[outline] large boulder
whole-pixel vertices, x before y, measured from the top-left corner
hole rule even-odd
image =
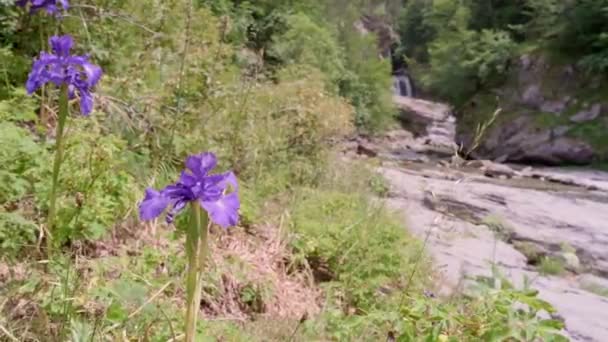
[[[472,155],[504,161],[550,165],[573,164],[587,164],[592,162],[596,155],[594,149],[586,142],[566,136],[570,127],[561,126],[543,129],[539,129],[532,118],[523,116],[501,124],[499,129],[494,129],[484,141],[483,146]]]
[[[577,69],[575,65],[553,63],[541,56],[526,55],[513,64],[506,80],[499,88],[482,90],[468,105],[461,108],[457,141],[467,150],[474,147],[472,157],[507,162],[538,163],[547,165],[588,164],[598,160],[608,160],[608,111],[604,110],[608,102],[608,84],[596,80],[597,76],[587,74]],[[476,147],[475,140],[478,126],[489,120],[489,115],[499,108],[503,110],[491,126],[484,132]]]
[[[453,155],[457,150],[457,146],[455,142],[456,136],[456,119],[452,114],[451,108],[445,104],[408,97],[400,96],[394,96],[393,101],[400,111],[401,118],[406,126],[405,128],[411,131],[416,135],[416,139],[424,148],[427,152],[446,155]]]

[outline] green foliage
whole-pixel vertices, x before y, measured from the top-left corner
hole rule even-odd
[[[39,233],[39,228],[36,223],[26,218],[20,212],[5,212],[0,209],[0,251],[3,256],[13,257],[25,248],[31,248],[35,245],[37,237]]]
[[[514,228],[507,223],[502,217],[493,215],[489,215],[482,220],[482,223],[488,227],[495,235],[499,239],[505,241],[509,241],[514,233]]]
[[[555,47],[561,51],[576,57],[582,57],[580,62],[591,70],[604,71],[608,70],[608,45],[607,41],[608,27],[607,21],[608,17],[608,1],[602,0],[578,0],[570,3],[565,3],[561,5],[560,12],[551,24],[556,25],[559,29],[556,35]],[[552,30],[548,26],[545,30]]]
[[[411,68],[424,87],[440,97],[449,100],[458,106],[466,101],[484,86],[492,83],[503,76],[515,46],[509,33],[494,28],[475,30],[470,28],[473,19],[470,7],[460,2],[441,0],[432,1],[412,1],[404,9],[400,19],[400,31],[402,39],[402,50],[412,63]]]
[[[406,284],[406,278],[418,261],[416,257],[418,248],[415,243],[404,234],[403,228],[399,225],[379,207],[370,204],[364,199],[353,194],[330,191],[316,191],[302,189],[293,212],[293,227],[294,235],[292,243],[298,257],[305,261],[321,279],[333,281],[328,285],[341,293],[336,295],[343,300],[342,305],[360,310],[367,311],[379,305],[385,296],[380,290]],[[339,282],[340,286],[332,286],[332,282]]]
[[[557,320],[540,318],[538,314],[542,312],[551,314],[556,310],[547,302],[537,297],[539,292],[525,288],[521,290],[515,288],[501,276],[496,276],[491,278],[479,279],[477,288],[471,292],[467,298],[460,302],[450,304],[421,298],[415,298],[409,299],[407,304],[402,307],[402,318],[398,325],[401,332],[400,341],[470,341],[474,340],[491,341],[503,341],[507,340],[528,341],[538,340],[547,341],[568,341],[559,333],[565,324]]]
[[[373,341],[386,339],[390,330],[398,341],[536,341],[569,341],[561,333],[565,323],[551,318],[540,318],[555,313],[555,309],[547,302],[537,297],[539,292],[528,288],[517,289],[498,273],[492,277],[478,279],[465,297],[455,297],[451,302],[416,294],[410,294],[392,303],[388,311],[378,310],[369,310],[356,315],[348,315],[342,310],[328,310],[319,320],[310,322],[306,325],[307,332],[325,331],[328,337],[334,340],[350,340]]]
[[[46,153],[34,140],[30,133],[25,129],[17,126],[9,122],[2,122],[0,125],[0,143],[3,147],[0,153],[0,173],[2,181],[0,184],[0,203],[9,203],[18,201],[24,197],[31,189],[34,183],[40,180],[39,168],[43,166],[46,162]]]
[[[358,127],[372,132],[382,130],[393,118],[395,111],[391,102],[390,86],[391,82],[389,61],[379,59],[375,47],[375,38],[371,36],[357,36],[350,37],[346,51],[347,59],[345,63],[348,68],[340,84],[340,91],[343,96],[349,99],[355,108],[355,122]]]
[[[471,10],[470,28],[477,30],[489,29],[496,30],[503,30],[508,31],[521,41],[524,37],[521,33],[521,28],[530,22],[531,18],[530,2],[538,3],[538,0],[499,0],[495,1],[475,0],[471,0],[469,6]]]
[[[326,28],[320,26],[314,22],[306,15],[301,13],[289,16],[285,19],[289,24],[289,28],[284,32],[272,38],[273,44],[269,53],[283,64],[303,64],[315,67],[324,73],[332,84],[337,84],[342,77],[345,71],[343,64],[343,60],[342,53],[337,41]]]
[[[541,258],[540,262],[538,266],[539,272],[546,275],[562,275],[565,271],[565,267],[564,263],[561,259],[554,257],[548,256]]]
[[[263,56],[265,68],[257,72],[275,77],[275,72],[290,64],[306,65],[315,67],[324,73],[328,89],[334,91],[338,89],[340,95],[347,99],[355,108],[355,123],[362,130],[375,131],[383,128],[391,120],[394,113],[390,100],[390,63],[379,58],[377,51],[377,43],[374,36],[362,36],[354,27],[356,21],[360,18],[365,1],[338,3],[334,1],[304,2],[286,0],[284,1],[261,1],[254,4],[235,2],[229,12],[236,27],[234,31],[236,35],[247,37],[243,45]],[[239,34],[245,27],[246,35]]]
[[[557,327],[557,323],[537,320],[536,315],[509,310],[515,302],[526,302],[533,310],[550,309],[545,303],[516,291],[485,292],[481,298],[444,304],[419,295],[430,282],[430,267],[421,245],[371,196],[386,195],[389,189],[382,178],[360,165],[334,164],[337,158],[328,154],[329,141],[351,133],[354,123],[362,130],[380,130],[394,114],[390,102],[390,63],[378,56],[376,36],[359,34],[354,25],[364,12],[392,19],[398,1],[311,1],[285,0],[242,1],[139,1],[93,0],[75,7],[61,22],[61,31],[73,33],[80,53],[88,53],[105,71],[96,93],[96,111],[88,118],[72,115],[67,128],[66,157],[60,177],[59,210],[55,240],[63,247],[61,254],[44,268],[22,256],[32,254],[46,222],[54,134],[56,89],[50,85],[41,96],[27,97],[22,87],[33,57],[45,45],[46,35],[56,31],[54,18],[43,15],[29,16],[15,9],[12,1],[0,1],[0,255],[26,270],[9,272],[12,279],[0,288],[2,325],[17,337],[76,341],[134,339],[157,341],[175,340],[182,328],[183,289],[176,284],[186,268],[182,249],[177,247],[183,235],[159,222],[144,226],[133,220],[145,186],[159,186],[174,181],[186,155],[208,150],[218,153],[223,169],[235,169],[241,185],[242,228],[211,236],[217,238],[214,258],[204,279],[202,307],[206,314],[244,315],[246,324],[208,320],[203,327],[200,338],[261,341],[290,339],[294,331],[305,340],[383,340],[392,328],[405,340],[410,336],[438,339],[441,332],[458,340],[485,337],[510,325],[517,337],[542,338],[541,327]],[[405,12],[408,43],[405,53],[422,61],[429,56],[435,87],[440,80],[455,85],[460,81],[488,82],[501,73],[510,45],[501,23],[484,30],[472,29],[470,10],[444,0],[423,8],[429,13]],[[321,316],[310,317],[298,331],[300,316],[265,325],[257,317],[282,290],[275,281],[293,277],[310,287],[307,270],[312,270],[320,284],[311,291],[326,297]],[[280,248],[269,267],[283,270],[279,278],[260,274],[255,253],[270,248]],[[276,212],[281,215],[276,241],[265,238],[263,228],[273,225]],[[452,57],[463,58],[451,71],[446,68]],[[241,56],[253,56],[253,64],[241,63]],[[449,29],[465,37],[450,36]]]
[[[422,79],[423,83],[441,97],[451,100],[455,104],[460,105],[488,83],[503,75],[514,46],[512,41],[506,33],[485,30],[480,32],[463,30],[457,33],[449,32],[440,34],[438,39],[431,44],[430,50],[431,62],[427,72]]]
[[[61,244],[75,240],[96,240],[101,238],[111,231],[113,225],[120,222],[127,211],[135,202],[138,187],[135,182],[134,176],[130,173],[127,165],[130,155],[126,148],[126,142],[112,134],[104,134],[93,118],[71,121],[75,125],[66,140],[66,147],[65,158],[60,177],[60,186],[59,208],[55,240]],[[45,182],[37,190],[36,196],[40,206],[45,207],[50,189],[50,184]]]
[[[429,60],[428,44],[436,37],[436,28],[427,19],[432,9],[432,2],[425,0],[412,0],[407,3],[400,13],[398,30],[401,38],[401,45],[398,53],[406,56],[419,63],[427,63]]]
[[[35,244],[39,231],[38,225],[35,221],[37,208],[33,204],[32,198],[28,197],[37,183],[41,181],[42,174],[39,170],[46,164],[48,155],[45,150],[34,141],[33,137],[27,130],[7,121],[0,121],[0,143],[3,147],[0,151],[0,251],[2,255],[13,256],[25,247],[30,247]]]

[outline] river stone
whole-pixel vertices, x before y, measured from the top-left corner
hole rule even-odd
[[[533,278],[532,287],[539,290],[539,297],[550,302],[565,321],[568,333],[574,342],[604,342],[608,333],[608,300],[581,288],[579,282],[568,275],[561,277],[554,276],[548,277],[538,274],[523,254],[507,242],[498,239],[486,225],[478,225],[463,218],[458,208],[472,208],[501,218],[515,230],[513,241],[528,242],[550,253],[557,246],[569,244],[582,256],[588,254],[584,259],[584,266],[598,275],[608,275],[608,255],[606,244],[608,240],[608,203],[606,194],[596,198],[583,191],[557,190],[546,191],[543,184],[535,180],[529,180],[530,188],[505,182],[496,182],[476,176],[477,171],[463,169],[456,171],[450,168],[432,168],[419,170],[396,166],[378,169],[390,186],[392,196],[386,200],[387,206],[403,217],[411,232],[427,242],[425,250],[434,258],[438,277],[439,294],[460,293],[466,280],[480,275],[491,276],[493,264],[518,288]],[[594,172],[593,175],[576,174],[578,182],[584,183],[598,179],[608,181],[608,173]],[[430,192],[430,198],[452,198],[446,212],[435,206],[428,206]],[[576,259],[567,255],[571,266],[576,266]],[[450,176],[466,181],[455,182]]]
[[[602,105],[600,104],[595,104],[589,109],[580,111],[570,118],[570,122],[571,121],[575,123],[580,123],[594,120],[595,119],[601,115],[602,109]]]
[[[580,260],[576,254],[571,252],[564,252],[559,255],[560,260],[562,260],[566,269],[571,271],[574,272],[579,272],[581,268]]]
[[[566,109],[568,102],[569,98],[565,98],[561,100],[549,101],[547,101],[542,103],[540,109],[544,112],[557,114],[561,113]]]
[[[409,97],[399,96],[393,96],[393,101],[401,113],[401,116],[409,123],[406,129],[416,131],[419,133],[418,141],[425,145],[422,150],[435,154],[450,156],[454,153],[457,148],[456,141],[456,119],[452,113],[451,107],[445,104],[428,101]]]
[[[581,286],[586,287],[590,287],[592,286],[606,289],[607,292],[608,290],[608,279],[599,277],[595,275],[591,274],[583,274],[578,277],[578,281]]]
[[[494,159],[501,157],[501,161],[517,163],[534,163],[548,165],[577,164],[581,165],[588,164],[594,161],[596,152],[591,145],[579,139],[567,136],[568,126],[561,126],[550,130],[544,129],[539,129],[533,117],[523,116],[505,123],[501,127],[491,130],[478,150],[477,158]],[[507,156],[506,160],[503,156]]]
[[[528,86],[524,92],[522,96],[522,100],[524,104],[535,107],[538,107],[542,105],[543,101],[544,100],[539,86],[535,84]]]

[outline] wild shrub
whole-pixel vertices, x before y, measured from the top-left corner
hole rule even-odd
[[[322,281],[329,281],[328,286],[338,293],[336,297],[346,309],[351,308],[365,312],[379,306],[387,297],[387,293],[396,293],[407,285],[407,278],[415,267],[424,267],[425,261],[418,252],[420,247],[416,241],[407,236],[402,226],[396,223],[382,208],[371,204],[364,198],[352,193],[344,193],[328,190],[318,190],[302,189],[293,211],[292,229],[294,234],[291,242],[297,256],[317,273],[317,278]],[[414,281],[419,285],[419,276]]]
[[[38,209],[34,204],[31,197],[34,188],[41,180],[44,174],[41,170],[48,161],[48,155],[45,149],[38,144],[28,130],[8,121],[2,121],[0,125],[0,176],[0,250],[4,255],[13,256],[25,247],[34,247],[39,234],[37,221],[38,215]]]

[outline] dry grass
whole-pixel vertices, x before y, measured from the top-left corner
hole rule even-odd
[[[230,321],[251,324],[266,321],[298,322],[302,317],[315,317],[321,310],[321,290],[315,286],[312,274],[305,270],[290,272],[289,265],[292,257],[281,224],[256,226],[246,231],[239,228],[228,231],[213,229],[211,235],[211,256],[209,264],[209,284],[213,285],[212,289],[206,288],[200,310],[208,321]],[[104,241],[73,247],[72,251],[79,254],[72,258],[76,275],[77,290],[75,305],[80,316],[103,320],[108,308],[102,302],[98,302],[92,294],[101,286],[107,286],[127,274],[138,272],[127,268],[138,258],[143,258],[143,246],[152,247],[164,256],[183,256],[183,241],[169,238],[173,228],[148,223],[119,228]],[[26,283],[31,276],[40,277],[39,289],[51,289],[61,281],[56,275],[45,272],[44,267],[34,262],[11,265],[0,262],[0,284],[7,289],[12,288],[18,291],[0,292],[0,309],[5,318],[0,320],[0,324],[18,339],[37,339],[44,330],[57,337],[59,323],[48,319],[45,312],[41,292],[19,293],[19,287]],[[172,278],[165,286],[155,285],[154,274],[161,275],[177,266],[160,264],[147,275],[139,275],[150,288],[144,305],[169,305],[177,309],[178,314],[185,301],[185,294],[180,278]],[[137,319],[144,306],[128,308],[129,318]]]
[[[321,292],[315,286],[312,274],[306,271],[291,273],[287,269],[291,258],[290,252],[280,227],[265,225],[256,228],[254,236],[241,231],[230,234],[218,234],[212,244],[212,260],[215,268],[219,270],[232,270],[235,264],[228,262],[235,259],[248,270],[239,277],[233,272],[225,272],[221,275],[223,287],[219,297],[207,298],[208,306],[206,314],[217,317],[230,316],[244,320],[249,318],[253,310],[268,318],[293,319],[299,319],[306,316],[311,317],[320,312],[320,304]],[[262,307],[252,308],[250,304],[243,303],[242,297],[243,289],[248,286],[261,291],[261,296],[263,300]]]

